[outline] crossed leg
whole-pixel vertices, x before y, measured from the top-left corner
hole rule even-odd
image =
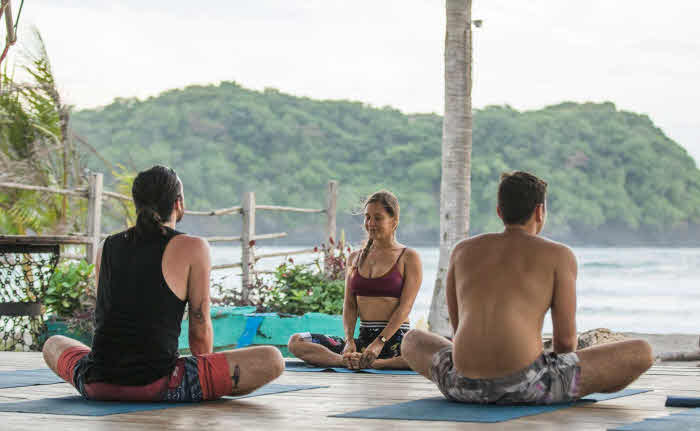
[[[251,392],[279,377],[284,372],[284,360],[279,350],[271,346],[257,346],[255,347],[243,348],[235,350],[219,352],[224,355],[227,361],[232,382],[232,395],[243,395]],[[63,352],[72,347],[90,348],[71,338],[56,335],[49,338],[45,343],[43,349],[44,361],[59,377],[58,362]]]
[[[63,378],[66,378],[59,373],[58,365],[59,359],[64,352],[70,348],[77,347],[81,347],[89,350],[89,347],[78,341],[61,335],[56,335],[47,339],[43,346],[42,353],[45,362],[53,372]]]
[[[300,334],[293,334],[288,343],[288,350],[298,358],[303,360],[308,363],[326,367],[345,367],[348,365],[343,362],[342,355],[334,353],[325,346],[304,340]],[[391,358],[377,359],[372,363],[371,367],[377,369],[409,369],[409,365],[402,356]]]
[[[305,341],[301,335],[297,333],[291,336],[288,343],[288,348],[291,353],[298,358],[311,364],[328,367],[344,367],[342,355],[333,352],[324,346],[313,342]]]
[[[270,346],[256,346],[227,351],[219,352],[225,355],[229,366],[230,375],[232,379],[232,395],[242,395],[250,393],[264,385],[269,383],[279,377],[283,372],[285,367],[284,360],[280,352],[277,348]]]
[[[654,360],[651,347],[645,340],[627,340],[618,342],[595,346],[580,350],[576,352],[580,360],[581,378],[579,389],[579,397],[598,392],[607,393],[620,391],[634,381],[652,366]]]
[[[650,345],[644,340],[627,340],[619,342],[596,346],[580,350],[576,352],[580,360],[581,378],[578,397],[598,392],[608,393],[622,390],[649,369],[653,363],[653,355]],[[443,348],[449,346],[451,342],[436,334],[421,330],[412,330],[405,335],[402,344],[402,357],[406,359],[411,368],[429,379],[433,355]]]
[[[440,335],[423,330],[417,329],[413,329],[404,335],[401,347],[401,357],[405,359],[410,368],[431,380],[432,357],[440,350],[444,348],[452,345],[452,342]]]

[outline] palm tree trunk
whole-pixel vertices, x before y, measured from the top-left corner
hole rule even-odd
[[[445,111],[443,123],[441,189],[440,210],[440,253],[437,276],[429,314],[429,325],[431,330],[442,335],[452,336],[452,332],[447,311],[445,291],[445,282],[451,249],[460,240],[467,237],[469,228],[470,170],[472,139],[471,77],[472,71],[471,0],[446,0],[445,75]]]

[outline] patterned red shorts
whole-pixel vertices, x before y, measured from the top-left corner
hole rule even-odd
[[[77,346],[69,348],[61,354],[57,366],[59,376],[71,384],[87,399],[110,401],[149,401],[194,402],[215,399],[232,394],[232,383],[228,363],[224,354],[216,353],[179,358],[172,373],[146,385],[138,386],[119,385],[101,382],[85,383],[79,368],[86,366],[86,358],[91,349]]]

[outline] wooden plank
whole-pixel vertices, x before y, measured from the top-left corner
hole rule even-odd
[[[185,405],[172,409],[96,417],[62,416],[38,414],[0,413],[1,429],[34,431],[38,428],[65,430],[140,430],[164,429],[185,430],[192,429],[193,424],[208,431],[239,429],[272,429],[337,430],[355,429],[384,431],[394,429],[422,431],[426,429],[455,430],[504,430],[509,431],[532,430],[603,430],[619,425],[687,410],[664,407],[665,397],[670,394],[700,396],[700,376],[686,376],[680,367],[678,375],[672,375],[672,367],[662,367],[662,371],[669,375],[644,374],[632,387],[655,387],[655,391],[637,395],[562,409],[557,411],[499,423],[471,423],[335,418],[327,417],[334,414],[440,395],[434,384],[420,376],[285,372],[275,383],[284,384],[307,384],[330,385],[325,388],[195,405]],[[0,389],[0,403],[62,396],[77,393],[68,383],[17,388]],[[0,370],[30,369],[44,366],[39,352],[0,352]]]

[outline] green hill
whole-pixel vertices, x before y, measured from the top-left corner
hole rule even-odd
[[[404,114],[392,108],[374,108],[358,102],[314,100],[287,95],[276,90],[250,91],[230,81],[219,85],[195,86],[166,92],[146,100],[118,99],[103,108],[74,113],[72,127],[92,144],[106,159],[137,171],[158,162],[172,166],[185,181],[188,208],[207,209],[235,205],[244,190],[255,190],[259,203],[323,207],[325,183],[332,178],[340,181],[340,225],[349,230],[357,241],[361,219],[348,215],[365,194],[383,187],[396,192],[402,206],[401,239],[437,244],[442,118],[433,114]],[[495,106],[475,111],[473,141],[471,231],[476,233],[501,227],[495,212],[497,182],[502,171],[521,169],[535,173],[549,182],[547,235],[585,243],[671,243],[675,241],[700,242],[700,172],[686,151],[663,134],[647,116],[617,110],[612,103],[591,104],[564,103],[535,111],[520,112],[506,106]],[[232,232],[230,222],[190,221],[190,230]],[[298,236],[319,226],[303,226],[306,218],[290,217],[283,221],[296,224]],[[280,219],[263,218],[258,231],[281,229]],[[88,161],[93,169],[105,171],[104,165],[96,158]]]

